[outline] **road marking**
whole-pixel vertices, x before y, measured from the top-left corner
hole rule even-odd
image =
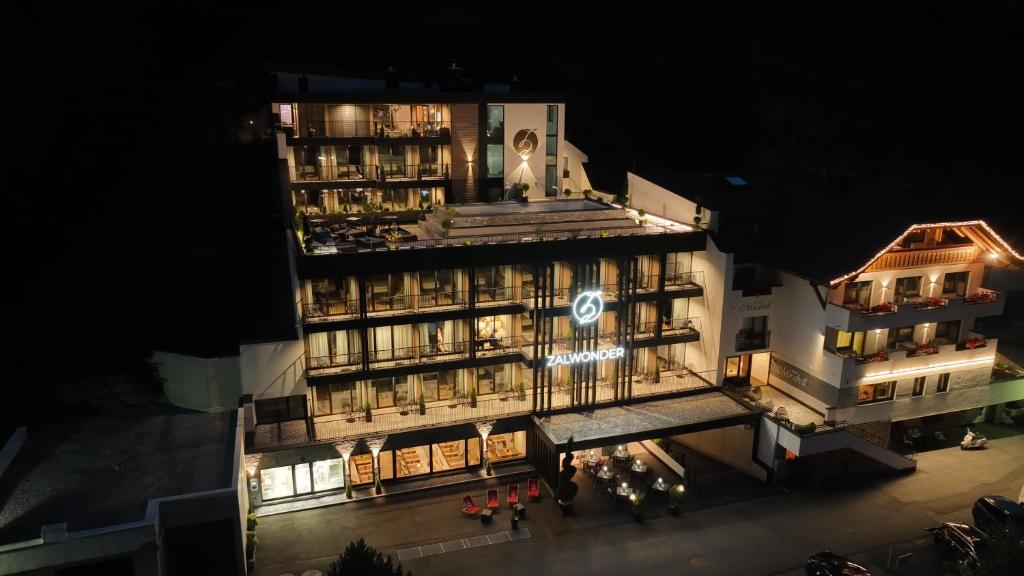
[[[399,560],[407,560],[465,549],[485,546],[518,540],[529,538],[533,536],[527,528],[517,530],[507,531],[461,539],[429,544],[398,550],[396,554]]]

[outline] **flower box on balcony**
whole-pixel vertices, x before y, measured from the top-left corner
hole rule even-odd
[[[996,293],[989,291],[979,291],[965,298],[965,303],[984,303],[993,302],[996,297]]]
[[[936,297],[925,297],[915,303],[915,309],[922,310],[926,310],[940,308],[947,306],[948,300]]]
[[[985,338],[977,337],[971,337],[966,340],[965,345],[966,349],[972,349],[981,348],[985,347],[987,342]]]
[[[880,304],[863,309],[862,313],[866,315],[871,314],[885,314],[894,313],[897,307],[890,302],[880,303]]]
[[[932,354],[937,354],[939,351],[939,347],[931,344],[917,344],[915,347],[915,355]]]
[[[871,363],[888,361],[889,357],[885,351],[879,351],[879,352],[858,358],[858,363]]]

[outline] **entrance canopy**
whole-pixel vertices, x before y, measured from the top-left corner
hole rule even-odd
[[[575,449],[587,449],[640,440],[724,427],[757,421],[758,415],[717,390],[709,390],[698,394],[676,398],[611,407],[597,408],[589,412],[571,412],[533,419],[537,428],[546,438],[548,444],[555,448],[562,448],[572,435]]]

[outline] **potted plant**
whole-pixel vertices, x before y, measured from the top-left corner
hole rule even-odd
[[[512,530],[518,530],[519,513],[516,509],[511,517],[511,526]]]
[[[524,382],[520,381],[518,385],[518,401],[525,401],[526,397],[525,390],[525,386]]]
[[[681,484],[675,484],[670,487],[668,492],[669,498],[669,507],[670,513],[674,516],[679,516],[681,509],[681,504],[685,495],[685,487]]]
[[[639,209],[637,212],[641,223],[646,222],[646,211],[643,209]]]
[[[386,243],[389,250],[397,250],[399,246],[401,238],[401,234],[396,230],[392,230],[387,232],[385,236]]]
[[[372,407],[370,403],[366,402],[364,406],[364,416],[366,422],[372,422]]]
[[[527,182],[521,185],[521,195],[520,197],[523,202],[528,202],[528,193],[530,186]]]
[[[573,450],[574,441],[572,436],[570,436],[565,447],[565,456],[562,462],[562,468],[559,474],[556,491],[557,498],[557,502],[564,517],[571,514],[574,499],[577,494],[579,487],[573,480],[578,469],[572,463],[574,457]]]
[[[375,489],[375,494],[379,495],[382,494],[382,486],[381,481],[379,477],[375,477],[375,484],[374,491]]]
[[[654,383],[660,383],[660,365],[656,365],[654,372]]]
[[[702,218],[700,214],[696,214],[693,218],[693,222],[695,227],[699,228],[702,220]]]
[[[585,189],[581,192],[585,198],[590,199],[593,193],[591,189]]]
[[[422,416],[426,414],[426,408],[424,395],[421,393],[418,398],[419,414]]]
[[[630,497],[633,519],[637,522],[642,522],[644,518],[644,503],[646,495],[644,490],[636,490]]]
[[[346,484],[346,491],[345,491],[347,499],[351,500],[353,497],[353,491],[352,487],[351,482],[350,482]]]
[[[567,198],[569,198],[571,196],[572,192],[573,191],[569,188],[565,188],[563,192],[564,196]]]
[[[485,467],[485,472],[487,476],[492,476],[493,474],[493,469],[490,461],[488,460]]]
[[[470,394],[470,407],[472,408],[476,408],[477,406],[477,395],[475,387],[471,389]]]

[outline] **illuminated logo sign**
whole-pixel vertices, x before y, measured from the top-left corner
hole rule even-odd
[[[576,297],[572,307],[572,314],[579,325],[588,324],[593,322],[599,318],[603,310],[602,291],[588,291],[580,294]]]
[[[537,149],[539,145],[538,137],[533,129],[522,129],[515,133],[512,142],[513,148],[517,154],[525,160],[531,156]]]
[[[576,352],[565,354],[560,354],[546,357],[546,367],[554,367],[560,365],[568,365],[603,360],[623,358],[625,351],[623,347],[617,347],[615,348],[604,349],[593,351]]]

